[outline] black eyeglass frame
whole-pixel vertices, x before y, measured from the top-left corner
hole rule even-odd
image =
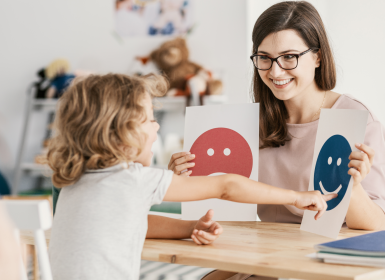
[[[276,62],[279,67],[284,70],[292,70],[298,67],[298,61],[299,57],[300,57],[311,51],[315,50],[319,50],[319,48],[309,48],[309,49],[299,54],[295,54],[287,53],[282,55],[275,58],[271,58],[266,55],[259,55],[256,53],[250,56],[251,61],[252,59],[253,64],[258,70],[262,71],[266,71],[271,69],[273,65],[274,62]],[[288,69],[282,67],[278,61],[279,58],[286,55],[292,55],[296,57],[297,61],[296,67]],[[266,69],[261,69],[256,66],[253,59],[253,58],[257,56],[261,56],[269,58],[271,60],[271,64],[270,68]]]

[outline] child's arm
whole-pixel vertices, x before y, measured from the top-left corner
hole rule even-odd
[[[213,242],[223,231],[223,230],[219,223],[212,220],[214,214],[214,210],[209,210],[200,220],[196,221],[187,221],[169,218],[161,216],[153,215],[148,215],[148,229],[146,237],[147,238],[181,239],[192,238],[194,242],[200,245],[205,244],[209,244]]]
[[[251,180],[243,176],[231,174],[209,177],[189,177],[179,176],[174,174],[172,181],[164,198],[165,201],[190,201],[214,198],[244,203],[263,204],[280,204],[293,205],[300,209],[306,209],[318,212],[314,219],[320,218],[327,208],[326,201],[336,197],[336,194],[322,195],[319,191],[305,192],[299,192],[279,188]]]

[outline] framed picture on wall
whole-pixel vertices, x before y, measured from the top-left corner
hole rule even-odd
[[[121,37],[144,36],[162,36],[183,35],[187,33],[192,29],[193,23],[193,14],[192,5],[193,0],[115,0],[115,13],[116,31]]]

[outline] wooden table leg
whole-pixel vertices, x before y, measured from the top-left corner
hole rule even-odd
[[[27,274],[28,274],[28,279],[31,279],[30,275],[32,271],[32,279],[34,280],[40,280],[39,275],[39,269],[38,264],[37,253],[34,245],[24,245],[23,247],[25,248],[22,253],[23,253],[23,261],[25,265]]]
[[[33,278],[34,280],[38,280],[40,279],[39,270],[38,260],[37,253],[35,249],[35,246],[31,246],[33,247]]]

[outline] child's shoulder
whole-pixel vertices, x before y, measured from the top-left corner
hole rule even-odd
[[[125,187],[130,186],[130,188],[155,188],[160,185],[164,184],[168,186],[171,183],[173,172],[169,170],[143,166],[141,163],[121,163],[104,169],[86,170],[86,171],[76,185],[106,186],[107,185],[114,188]]]
[[[144,166],[141,164],[132,162],[128,163],[124,162],[104,169],[91,170],[87,170],[84,175],[91,174],[98,174],[102,177],[110,178],[123,177],[126,181],[129,177],[132,180],[149,181],[156,180],[161,177],[168,177],[172,176],[173,172],[172,171],[158,168]]]
[[[165,177],[172,177],[173,172],[170,170],[151,167],[145,166],[139,163],[130,163],[124,170],[126,173],[136,177],[140,178],[144,181],[150,181],[154,180],[157,181],[159,177],[160,178]]]

